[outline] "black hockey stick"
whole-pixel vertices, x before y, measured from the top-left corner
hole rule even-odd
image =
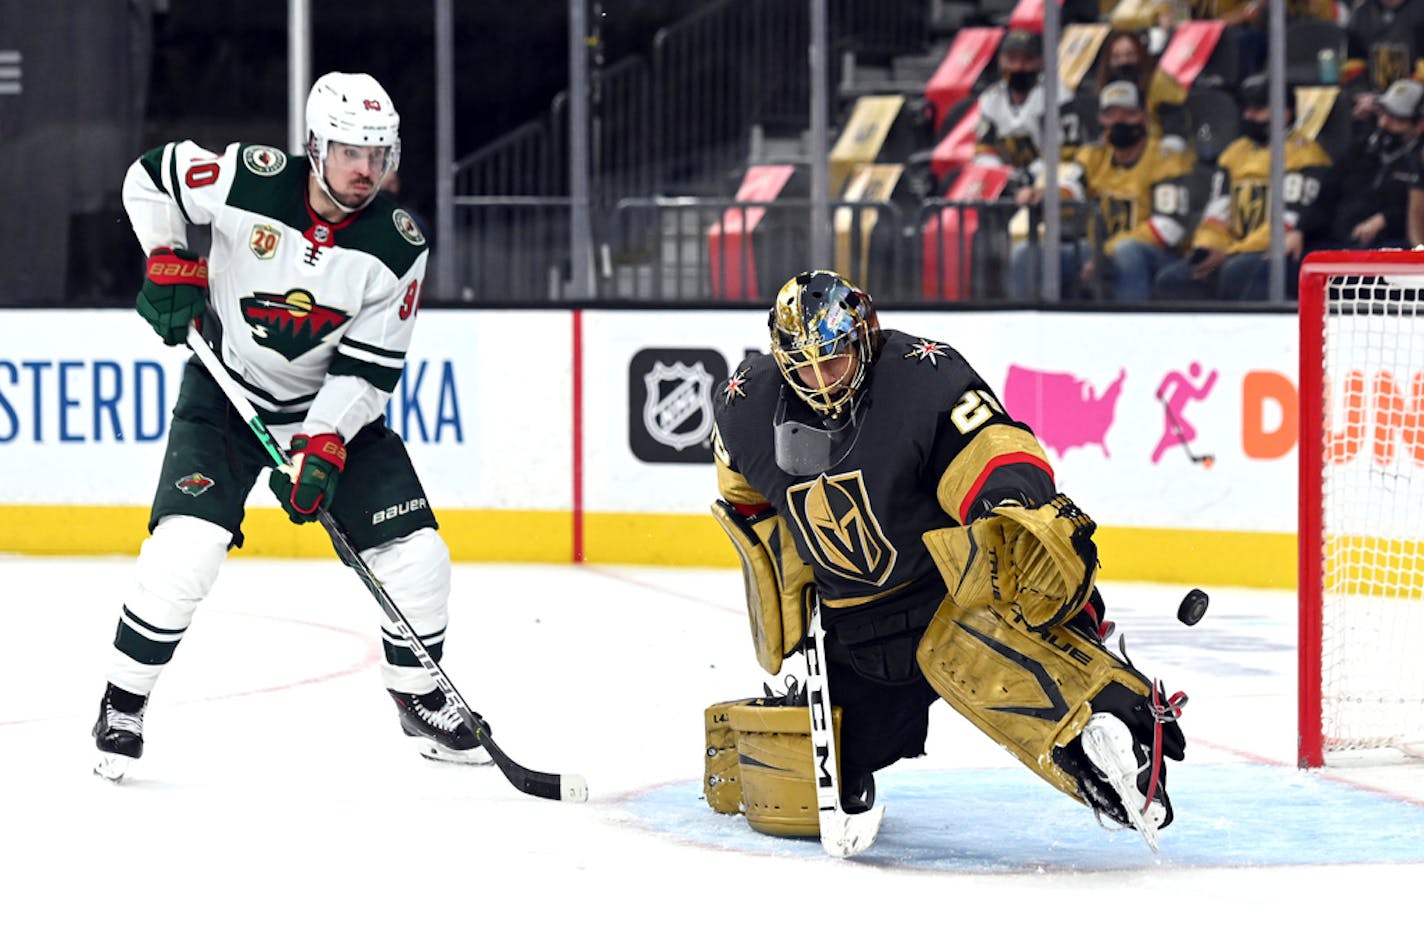
[[[542,798],[572,802],[586,802],[588,794],[586,780],[580,775],[547,773],[529,769],[512,760],[492,738],[488,725],[464,700],[354,546],[345,531],[323,508],[317,517],[329,535],[343,564],[353,569],[377,601],[388,620],[398,630],[421,665],[432,677],[448,702],[454,706],[512,785],[522,792]],[[187,343],[266,450],[276,467],[287,470],[291,460],[271,435],[254,408],[211,347],[194,326],[189,326]]]
[[[1179,420],[1166,400],[1158,392],[1157,399],[1162,405],[1168,422],[1190,460],[1194,463],[1201,464],[1205,468],[1210,469],[1214,464],[1215,458],[1213,454],[1198,455],[1193,452],[1183,431]]]

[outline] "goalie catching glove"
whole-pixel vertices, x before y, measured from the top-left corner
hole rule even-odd
[[[270,475],[269,485],[292,522],[300,524],[314,521],[322,508],[328,508],[335,495],[338,481],[346,463],[347,451],[343,439],[335,432],[315,435],[295,435],[291,442],[291,469],[274,469]]]
[[[189,324],[203,315],[207,307],[208,271],[207,260],[181,248],[158,247],[148,256],[145,278],[135,302],[135,308],[150,324],[168,346],[180,345],[185,341]]]
[[[995,507],[989,515],[966,526],[940,529],[924,534],[923,539],[944,578],[950,598],[963,609],[990,608],[1006,622],[1039,631],[1059,625],[1079,612],[1089,599],[1097,572],[1097,549],[1091,538],[1096,524],[1069,499],[1063,493],[1033,510],[1011,502]]]

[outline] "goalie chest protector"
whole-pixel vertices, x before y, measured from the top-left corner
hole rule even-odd
[[[920,536],[927,531],[958,524],[936,501],[936,486],[949,464],[982,429],[996,423],[1027,431],[1006,416],[984,381],[951,346],[884,329],[881,348],[858,400],[858,419],[830,468],[816,475],[792,475],[777,465],[773,423],[785,385],[771,354],[755,354],[743,361],[713,401],[723,463],[775,506],[790,525],[801,558],[813,565],[822,597],[829,602],[865,597],[937,573]],[[788,419],[819,427],[822,420],[788,390],[785,396]],[[968,398],[983,414],[963,432],[951,416],[963,413]]]

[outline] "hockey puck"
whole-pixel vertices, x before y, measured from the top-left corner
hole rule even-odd
[[[1185,595],[1178,608],[1177,617],[1185,626],[1193,626],[1205,615],[1209,602],[1208,595],[1202,590],[1198,588],[1193,588]]]

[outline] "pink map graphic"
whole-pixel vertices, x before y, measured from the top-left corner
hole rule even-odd
[[[1045,372],[1011,364],[1003,390],[1004,407],[1012,417],[1029,425],[1041,443],[1061,457],[1071,448],[1096,445],[1106,458],[1111,456],[1106,443],[1107,433],[1112,424],[1126,373],[1124,368],[1100,396],[1090,381],[1065,372]]]

